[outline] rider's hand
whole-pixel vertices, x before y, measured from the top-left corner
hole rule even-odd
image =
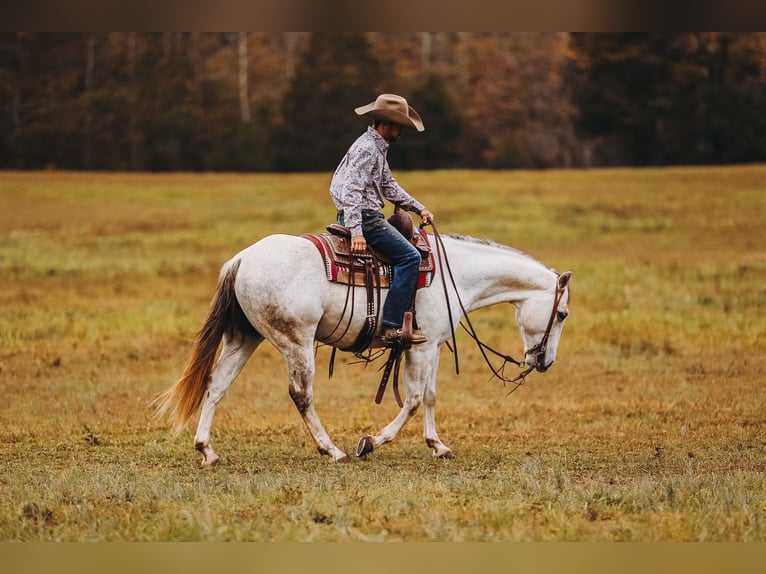
[[[358,235],[360,236],[353,236],[351,239],[351,251],[354,253],[363,253],[366,249],[367,244],[364,236]]]
[[[420,212],[421,221],[421,225],[427,225],[433,222],[434,216],[429,210],[425,209]]]

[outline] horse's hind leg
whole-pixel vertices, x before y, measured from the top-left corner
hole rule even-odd
[[[336,462],[348,462],[348,456],[333,443],[323,426],[315,410],[313,399],[313,380],[315,372],[313,345],[311,343],[303,346],[291,344],[281,350],[287,362],[289,381],[289,394],[314,440],[320,454],[329,456]]]
[[[203,404],[199,421],[195,436],[195,448],[203,454],[202,466],[217,464],[219,457],[210,446],[210,434],[216,407],[231,384],[236,378],[254,351],[264,339],[262,337],[242,339],[231,339],[225,335],[220,357],[212,373],[206,396]]]

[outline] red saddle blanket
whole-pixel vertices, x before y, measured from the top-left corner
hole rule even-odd
[[[388,288],[391,282],[393,265],[389,262],[373,256],[368,250],[365,254],[351,254],[349,239],[332,234],[304,234],[303,237],[311,241],[317,248],[324,261],[326,274],[329,281],[358,286],[366,286],[365,264],[370,261],[376,261],[377,265],[375,270],[379,277],[379,283],[382,288]],[[422,260],[420,266],[417,285],[418,289],[430,286],[432,282],[435,271],[433,252],[429,252]],[[429,246],[427,234],[422,230],[416,230],[424,239]]]

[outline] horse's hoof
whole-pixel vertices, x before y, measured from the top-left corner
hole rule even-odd
[[[350,463],[351,461],[350,457],[347,455],[345,455],[340,458],[334,460],[335,463],[343,464]]]
[[[433,449],[432,455],[434,458],[447,459],[451,459],[455,457],[451,449],[440,443],[437,444],[431,440],[428,445]]]
[[[371,453],[374,449],[373,441],[372,437],[368,435],[362,438],[359,442],[356,449],[356,456],[361,457]]]
[[[203,457],[201,463],[201,468],[212,467],[217,466],[220,462],[219,457],[215,453],[209,454],[203,451]]]
[[[446,446],[437,439],[430,438],[425,441],[427,446],[432,449],[432,456],[435,458],[450,459],[454,458],[454,455],[449,447]]]

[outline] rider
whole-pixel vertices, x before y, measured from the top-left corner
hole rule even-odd
[[[385,345],[401,342],[403,316],[410,306],[414,294],[421,257],[416,248],[395,228],[387,222],[382,212],[385,198],[406,210],[419,213],[424,225],[433,221],[433,214],[401,187],[392,175],[386,158],[389,145],[398,139],[405,127],[415,128],[419,132],[424,131],[423,122],[415,110],[409,106],[405,98],[392,94],[382,94],[372,103],[355,109],[356,114],[370,117],[374,122],[351,146],[336,169],[330,187],[330,194],[338,212],[338,223],[349,228],[351,233],[351,252],[364,253],[367,244],[393,262],[393,279],[383,308],[381,337]],[[425,336],[413,332],[412,343],[418,344],[427,341]]]

